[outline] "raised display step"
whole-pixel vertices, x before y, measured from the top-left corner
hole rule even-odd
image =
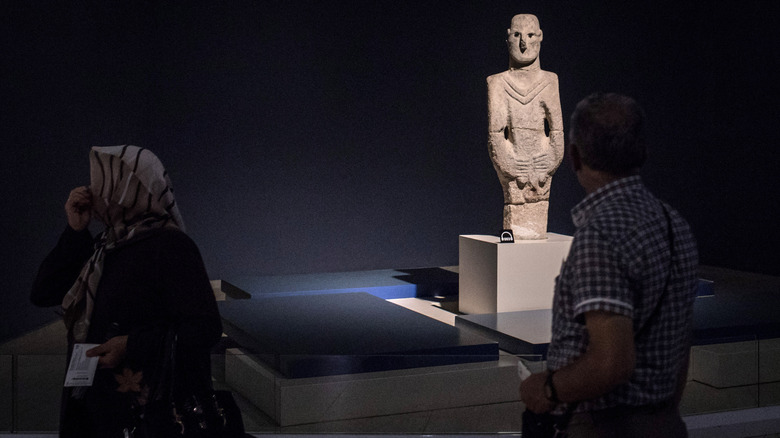
[[[358,373],[498,360],[498,343],[420,314],[367,293],[356,292],[335,294],[288,296],[219,302],[225,333],[255,357],[287,378],[297,378]]]

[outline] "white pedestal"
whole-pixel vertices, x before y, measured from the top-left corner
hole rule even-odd
[[[459,235],[459,311],[468,314],[497,313],[551,308],[555,281],[563,261],[567,257],[573,237],[551,233],[546,240],[529,240],[512,243],[500,243],[498,237],[482,235]]]

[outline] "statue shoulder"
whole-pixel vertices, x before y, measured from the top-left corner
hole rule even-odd
[[[541,71],[543,79],[546,81],[552,82],[556,84],[558,83],[558,77],[556,73],[548,71],[543,70]]]
[[[488,84],[489,85],[494,83],[497,81],[502,80],[508,73],[508,71],[504,71],[499,73],[488,76],[486,80]]]

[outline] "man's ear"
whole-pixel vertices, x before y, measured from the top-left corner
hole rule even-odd
[[[539,31],[539,42],[542,42],[543,40],[543,33],[541,29]]]
[[[571,143],[569,149],[569,153],[571,160],[573,169],[575,173],[582,169],[582,162],[579,150],[576,144]]]

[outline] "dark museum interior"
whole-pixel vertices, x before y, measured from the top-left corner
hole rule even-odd
[[[65,226],[63,205],[71,188],[89,183],[89,146],[133,144],[149,148],[158,155],[170,173],[187,229],[199,246],[211,278],[458,265],[458,234],[499,234],[501,227],[502,191],[487,151],[486,76],[508,69],[505,31],[514,13],[535,13],[544,33],[540,67],[558,74],[565,127],[577,101],[594,91],[614,91],[634,96],[646,109],[651,153],[642,175],[649,188],[688,218],[698,239],[702,264],[779,276],[777,211],[776,80],[778,34],[774,2],[757,0],[713,2],[533,1],[269,1],[9,1],[0,7],[2,189],[4,204],[0,343],[56,319],[53,309],[35,309],[27,297],[38,266]],[[566,158],[553,178],[548,231],[573,234],[569,211],[584,195]]]

